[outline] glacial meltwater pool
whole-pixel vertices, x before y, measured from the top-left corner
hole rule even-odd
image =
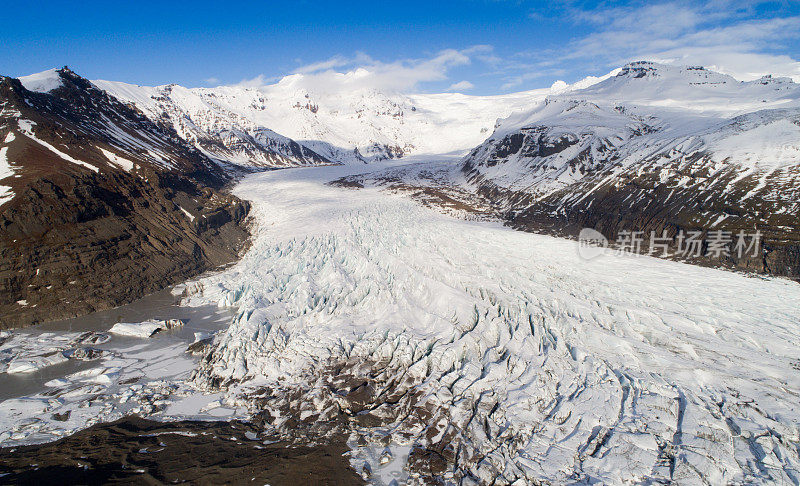
[[[144,341],[140,338],[110,334],[111,340],[93,347],[100,349],[119,352],[136,345],[146,344],[148,349],[156,350],[166,348],[176,344],[191,344],[195,339],[195,333],[211,334],[226,327],[232,316],[230,309],[221,309],[211,305],[198,307],[182,307],[178,305],[180,297],[173,296],[170,289],[165,289],[123,306],[80,317],[52,322],[18,330],[12,334],[30,341],[49,334],[63,335],[70,333],[91,331],[105,333],[117,322],[139,322],[149,319],[181,319],[186,323],[183,327],[160,332],[155,336]],[[47,390],[45,383],[55,379],[61,379],[73,373],[90,368],[96,365],[95,361],[69,360],[25,373],[0,373],[0,401],[43,392]]]
[[[91,423],[109,420],[129,413],[150,412],[166,409],[165,398],[174,394],[189,379],[199,357],[186,352],[188,346],[227,327],[233,314],[231,310],[210,305],[189,307],[179,305],[180,298],[167,289],[150,295],[130,304],[84,316],[12,331],[5,335],[0,350],[0,443],[28,443],[54,439]],[[151,319],[179,319],[185,322],[183,326],[159,332],[148,338],[136,337],[110,333],[109,329],[118,322],[138,323]],[[93,360],[67,358],[78,349],[87,349],[99,356]]]

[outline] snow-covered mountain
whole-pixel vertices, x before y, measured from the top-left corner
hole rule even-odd
[[[195,148],[187,144],[170,128],[156,125],[138,111],[133,110],[66,67],[19,78],[19,81],[3,77],[4,88],[0,118],[6,137],[4,148],[6,154],[24,150],[29,145],[42,147],[52,155],[77,166],[95,173],[120,169],[130,173],[141,173],[154,170],[172,170],[195,174],[202,177],[211,186],[227,180],[227,174]],[[37,158],[28,153],[13,157],[15,166],[32,165]],[[72,133],[72,138],[65,138],[61,131]]]
[[[197,147],[209,156],[219,161],[246,167],[276,167],[331,164],[336,162],[274,131],[253,119],[249,112],[263,105],[260,94],[246,90],[240,90],[233,96],[209,90],[192,90],[174,84],[157,87],[145,87],[116,82],[96,81],[93,83],[124,102],[130,103],[154,121],[174,129],[180,137]]]
[[[465,158],[462,168],[470,183],[502,208],[513,225],[533,229],[545,227],[567,234],[584,226],[597,227],[613,238],[620,230],[667,231],[672,235],[681,229],[744,231],[762,230],[768,240],[764,261],[737,262],[744,267],[797,277],[800,273],[800,225],[800,86],[787,78],[766,77],[748,83],[698,67],[678,67],[638,61],[625,66],[617,75],[584,89],[550,97],[501,121],[492,135]]]
[[[0,224],[11,243],[37,224],[40,229],[121,209],[86,209],[123,188],[125,205],[152,190],[170,216],[180,216],[193,228],[202,222],[203,204],[216,208],[213,193],[190,198],[203,184],[215,190],[228,180],[225,165],[274,167],[369,162],[411,155],[468,153],[460,167],[468,188],[479,195],[516,228],[574,235],[581,227],[594,227],[613,239],[621,230],[668,232],[671,237],[682,230],[762,231],[764,252],[754,259],[726,257],[723,264],[797,278],[800,272],[800,86],[787,79],[767,77],[748,83],[698,67],[679,67],[637,61],[599,79],[491,98],[451,94],[399,94],[368,90],[316,90],[299,75],[288,76],[276,84],[257,88],[229,87],[187,89],[173,84],[154,88],[104,81],[89,82],[68,70],[54,70],[14,80],[4,77],[0,121]],[[44,209],[48,193],[41,184],[54,181],[66,193],[92,195],[48,215]],[[13,273],[29,263],[15,260],[6,270]],[[22,295],[21,286],[6,295]]]
[[[540,101],[548,94],[575,88],[562,83],[546,89],[499,96],[470,96],[456,93],[434,94],[403,94],[364,88],[319,91],[307,86],[301,73],[284,78],[276,84],[255,88],[231,86],[187,89],[176,85],[145,87],[110,81],[93,81],[96,85],[122,100],[133,104],[154,120],[171,124],[178,133],[213,157],[242,165],[286,166],[291,165],[317,165],[327,163],[364,163],[415,155],[463,154],[484,140],[491,132],[497,119],[508,116],[515,110]]]
[[[800,162],[800,128],[796,125],[800,114],[800,87],[789,79],[767,77],[751,82],[740,82],[731,77],[696,67],[682,68],[645,62],[629,64],[615,76],[589,88],[562,95],[548,97],[528,110],[519,112],[499,122],[493,134],[467,157],[466,163],[473,172],[511,189],[522,189],[538,195],[545,195],[611,167],[641,169],[643,162],[654,161],[663,166],[679,158],[703,153],[709,163],[740,167],[748,171],[739,175],[750,176]]]

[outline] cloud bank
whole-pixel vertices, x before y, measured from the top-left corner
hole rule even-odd
[[[507,47],[502,56],[491,45],[477,45],[462,49],[444,49],[427,57],[389,61],[376,60],[362,51],[350,56],[340,55],[298,67],[279,82],[317,92],[370,89],[392,92],[409,92],[436,86],[437,91],[469,91],[480,79],[482,88],[492,83],[491,91],[497,92],[544,87],[561,78],[571,82],[590,74],[600,75],[635,59],[685,65],[699,65],[731,75],[740,80],[752,80],[766,74],[790,77],[800,83],[800,63],[791,52],[791,44],[800,41],[800,16],[792,16],[782,2],[711,0],[700,2],[673,0],[658,2],[635,1],[590,7],[581,6],[580,0],[563,0],[547,6],[546,13],[531,9],[530,22],[560,22],[568,32],[576,32],[567,41],[524,50],[525,41]],[[242,81],[239,86],[258,87],[279,81],[260,75],[252,79]],[[450,79],[456,70],[459,78]]]
[[[279,83],[287,83],[316,92],[371,89],[392,92],[406,92],[418,89],[421,84],[449,80],[448,72],[454,68],[469,65],[476,61],[485,62],[492,50],[492,46],[478,45],[463,49],[445,49],[428,58],[404,59],[388,62],[377,60],[364,53],[358,53],[351,57],[338,55],[326,60],[297,67],[292,74],[281,79]],[[240,82],[237,86],[254,87],[263,86],[267,80],[262,74],[254,78]],[[473,87],[472,83],[465,80],[450,86],[454,90],[465,90]]]
[[[564,46],[534,53],[520,53],[518,57],[529,62],[525,72],[508,76],[503,87],[508,89],[545,75],[563,70],[563,65],[580,65],[594,70],[618,66],[634,60],[646,60],[685,65],[699,65],[731,75],[741,80],[753,80],[767,73],[790,77],[800,83],[800,61],[786,54],[787,44],[800,39],[800,16],[786,16],[781,2],[722,0],[712,0],[704,2],[633,2],[610,8],[582,8],[573,2],[562,3],[556,14],[567,19],[576,30],[586,30],[587,34],[576,37]],[[534,11],[531,16],[534,21],[549,21],[547,15]]]

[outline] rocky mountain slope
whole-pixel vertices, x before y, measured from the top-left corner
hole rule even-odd
[[[517,228],[575,236],[582,227],[595,228],[613,241],[631,243],[631,232],[641,232],[642,251],[650,250],[651,235],[666,236],[670,255],[749,270],[800,278],[800,86],[789,79],[767,77],[751,82],[740,82],[731,77],[697,67],[677,67],[639,61],[625,66],[617,75],[585,89],[551,97],[500,122],[492,135],[465,158],[461,167],[468,187],[485,198],[509,223]],[[700,232],[703,243],[699,251],[681,252],[680,233]],[[735,252],[739,233],[750,235],[748,246],[759,231],[759,251]],[[709,250],[708,241],[721,236],[721,251]]]
[[[155,124],[138,111],[122,103],[66,68],[20,79],[0,77],[0,327],[11,327],[80,314],[120,304],[234,259],[248,238],[242,225],[249,208],[248,204],[220,191],[231,177],[200,151],[184,142],[172,128]]]

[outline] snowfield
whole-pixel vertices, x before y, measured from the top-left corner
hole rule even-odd
[[[608,254],[590,261],[579,258],[577,242],[513,231],[495,224],[461,221],[426,208],[403,196],[374,189],[346,189],[324,185],[354,168],[331,167],[250,174],[234,191],[252,202],[256,226],[253,246],[239,263],[224,272],[187,284],[186,305],[214,304],[238,308],[232,323],[215,341],[216,348],[193,380],[202,387],[222,383],[229,403],[246,401],[261,392],[257,406],[271,410],[275,431],[291,435],[298,421],[309,423],[309,434],[342,413],[353,418],[348,432],[370,444],[387,442],[403,451],[416,448],[435,451],[450,462],[442,476],[450,480],[525,484],[533,480],[620,483],[674,481],[684,484],[761,483],[798,484],[800,471],[800,285],[786,280],[756,278],[647,257]]]

